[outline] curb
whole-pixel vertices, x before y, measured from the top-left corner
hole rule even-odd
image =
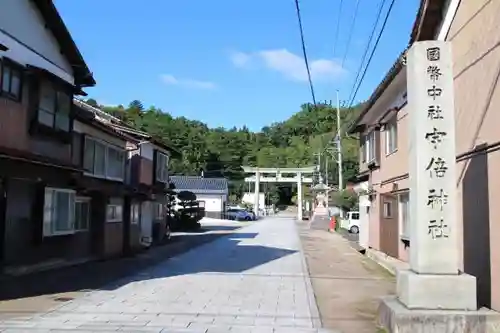
[[[390,273],[395,276],[397,275],[397,271],[403,269],[408,269],[409,267],[408,263],[402,261],[395,258],[389,256],[382,252],[371,249],[366,249],[365,256],[367,257]]]

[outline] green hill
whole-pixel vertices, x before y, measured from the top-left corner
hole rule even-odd
[[[134,100],[127,107],[121,106],[113,107],[101,106],[94,100],[90,99],[86,101],[125,121],[135,128],[148,132],[168,142],[182,152],[182,158],[173,160],[171,164],[172,174],[200,175],[203,170],[206,177],[228,177],[231,181],[231,190],[233,199],[240,196],[246,189],[242,181],[245,176],[240,167],[246,165],[265,167],[279,167],[308,166],[316,164],[318,158],[313,154],[323,150],[333,138],[336,127],[336,110],[329,105],[323,104],[315,106],[306,103],[300,107],[299,111],[285,121],[274,123],[265,127],[259,132],[252,132],[247,128],[210,128],[202,122],[181,117],[174,117],[155,107],[144,108],[140,101]],[[344,178],[348,179],[357,173],[358,161],[358,139],[344,136],[342,144],[344,151],[343,164]],[[341,123],[345,125],[354,119],[359,114],[360,104],[352,108],[341,108]],[[337,183],[337,168],[330,156],[330,183]],[[281,195],[276,187],[272,187],[270,197],[275,203]],[[344,135],[346,126],[342,126]],[[323,155],[323,162],[327,155]]]

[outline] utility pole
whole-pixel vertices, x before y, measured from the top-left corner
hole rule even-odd
[[[321,153],[322,155],[321,149],[318,149],[318,152],[313,154],[316,156],[317,156],[318,160],[318,166],[317,164],[318,170],[318,180],[320,184],[322,182],[321,169]]]
[[[336,138],[337,150],[338,175],[338,190],[339,192],[343,190],[343,181],[342,160],[342,149],[341,142],[340,121],[340,113],[339,96],[339,92],[337,89],[336,93],[337,107],[337,134]]]
[[[329,163],[328,154],[326,154],[325,163],[325,183],[328,187],[329,169],[328,171]]]
[[[329,176],[329,172],[328,168],[329,164],[329,156],[328,151],[325,151],[326,156],[325,157],[325,183],[327,187],[326,194],[325,192],[326,200],[326,207],[329,213],[329,191],[328,186],[329,182],[328,180]]]

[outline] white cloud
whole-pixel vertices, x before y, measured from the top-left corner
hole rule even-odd
[[[285,49],[276,49],[272,50],[265,50],[253,53],[233,52],[230,58],[233,64],[238,67],[242,67],[246,66],[252,62],[259,62],[267,68],[280,73],[289,79],[296,81],[308,81],[307,72],[303,57],[295,54]],[[311,73],[313,79],[322,81],[336,79],[348,72],[336,61],[331,59],[310,59],[309,65]]]
[[[230,59],[233,64],[238,67],[244,67],[247,65],[248,65],[251,60],[251,55],[241,52],[236,51],[238,52],[232,52],[230,55]]]
[[[166,74],[161,76],[162,81],[166,84],[173,85],[181,86],[189,88],[198,89],[203,89],[208,90],[217,88],[217,86],[214,82],[197,80],[191,79],[186,79],[176,78],[175,76],[168,74]]]

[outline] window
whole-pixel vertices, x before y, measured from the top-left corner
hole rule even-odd
[[[368,133],[365,140],[365,160],[366,162],[370,162],[374,160],[375,158],[375,131],[371,131],[373,132]]]
[[[41,83],[40,94],[40,98],[38,108],[38,122],[49,127],[60,131],[69,132],[70,128],[70,111],[72,103],[70,95],[62,91],[58,91],[52,83],[46,80]]]
[[[106,174],[109,178],[120,179],[124,179],[124,175],[125,155],[124,151],[115,148],[108,145],[107,150],[107,165],[106,170],[107,170]]]
[[[131,223],[134,224],[139,224],[140,218],[140,204],[136,203],[131,205]]]
[[[360,154],[361,156],[362,161],[360,162],[364,163],[366,162],[367,154],[366,155],[367,141],[367,137],[366,135],[362,137],[362,145]]]
[[[45,191],[44,203],[43,232],[44,236],[51,236],[74,233],[75,228],[75,191],[71,190],[51,188],[46,188]]]
[[[387,124],[386,129],[386,153],[387,155],[392,153],[396,151],[397,147],[397,121],[396,119],[392,122]]]
[[[392,218],[392,213],[393,215],[392,208],[392,202],[388,201],[387,201],[383,203],[383,210],[384,218]]]
[[[88,137],[85,138],[84,159],[84,169],[89,173],[96,176],[101,177],[118,180],[123,180],[125,171],[124,164],[125,166],[125,151]]]
[[[80,198],[76,198],[75,207],[75,230],[80,231],[85,231],[89,229],[90,221],[90,199],[88,198],[78,197]]]
[[[109,222],[122,222],[122,205],[114,204],[108,204],[107,207],[106,221]]]
[[[409,194],[410,193],[404,193],[406,194],[401,194],[399,197],[401,220],[401,236],[408,239],[409,237],[410,215]]]
[[[158,152],[157,151],[156,170],[156,180],[166,183],[168,182],[168,167],[169,159],[168,155]]]
[[[0,81],[1,95],[3,95],[14,100],[19,101],[21,100],[22,92],[22,71],[21,66],[14,65],[9,62],[4,60],[3,62],[0,62],[1,72]]]

